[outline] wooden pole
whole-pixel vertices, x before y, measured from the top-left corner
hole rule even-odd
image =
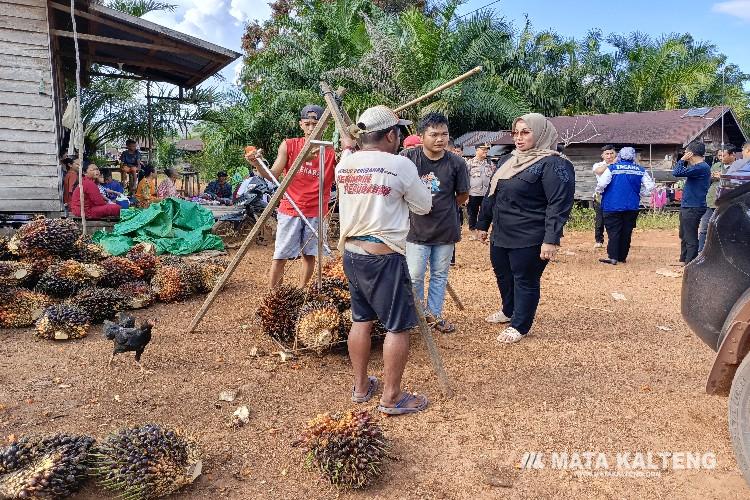
[[[438,377],[438,379],[443,395],[448,398],[452,397],[453,393],[447,373],[444,368],[440,354],[431,332],[430,328],[426,320],[425,315],[421,301],[417,296],[416,291],[412,288],[414,304],[417,314],[421,334],[427,346],[429,355],[434,369]]]
[[[246,253],[254,239],[272,213],[310,151],[314,147],[310,142],[321,138],[331,117],[330,109],[326,109],[312,133],[305,143],[302,149],[271,199],[223,274],[206,299],[198,312],[193,319],[186,333],[192,333],[200,322],[219,293]]]
[[[449,282],[446,283],[446,288],[453,301],[454,301],[459,310],[463,311],[465,308],[459,297]]]
[[[323,94],[324,99],[329,109],[331,110],[335,125],[341,135],[352,139],[352,135],[348,129],[348,127],[351,123],[351,119],[344,115],[344,111],[340,109],[334,98],[333,92],[326,82],[320,82],[320,86]],[[343,96],[344,89],[340,88],[338,93]]]
[[[398,113],[433,96],[438,93],[457,84],[470,77],[482,71],[482,66],[478,66],[458,77],[451,80],[441,85],[424,95],[406,103],[394,109],[394,112]]]

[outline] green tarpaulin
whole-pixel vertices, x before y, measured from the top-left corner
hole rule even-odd
[[[223,241],[217,236],[210,233],[214,220],[212,212],[197,204],[175,198],[170,198],[152,204],[147,209],[126,209],[120,212],[121,221],[115,225],[112,232],[97,231],[92,237],[95,242],[103,246],[108,253],[115,256],[124,254],[138,242],[147,242],[155,245],[157,254],[168,253],[178,255],[184,255],[207,250],[224,250]]]

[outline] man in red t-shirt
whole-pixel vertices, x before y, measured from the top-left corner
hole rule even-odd
[[[270,272],[270,286],[275,287],[283,282],[284,269],[286,261],[302,255],[303,267],[300,285],[304,287],[314,272],[318,241],[311,229],[306,225],[288,200],[284,196],[278,207],[276,240],[272,266]],[[318,228],[319,159],[318,154],[319,148],[315,147],[310,152],[285,192],[290,196],[313,227]],[[272,174],[277,178],[286,173],[299,155],[307,138],[311,135],[324,111],[322,107],[315,105],[307,105],[301,110],[299,125],[305,137],[286,139],[279,145],[277,157],[271,169]],[[327,148],[325,153],[324,186],[323,204],[326,211],[331,195],[331,190],[335,175],[335,151],[331,148]],[[270,179],[253,155],[247,155],[246,160],[254,166],[263,177]],[[322,232],[325,238],[325,227]]]

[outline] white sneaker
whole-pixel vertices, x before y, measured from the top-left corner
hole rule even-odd
[[[485,321],[491,323],[507,323],[511,321],[511,318],[505,316],[501,309],[485,318]]]
[[[513,327],[508,327],[500,333],[497,338],[497,341],[501,343],[505,343],[509,344],[518,342],[525,337]]]
[[[603,243],[598,242],[594,244],[594,248],[602,248],[604,246]]]

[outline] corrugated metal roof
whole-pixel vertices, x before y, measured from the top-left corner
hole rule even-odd
[[[590,144],[605,144],[612,143],[617,145],[628,144],[635,145],[660,144],[685,146],[695,139],[709,127],[721,119],[722,107],[709,108],[702,116],[690,116],[690,109],[686,109],[590,115],[562,116],[550,118],[562,140],[567,137],[572,138],[572,142]],[[738,125],[735,117],[730,108],[725,108],[725,130],[735,144],[747,141],[747,137]],[[508,135],[492,142],[495,144],[512,144],[512,138]]]
[[[222,69],[242,55],[233,51],[139,18],[131,16],[95,3],[82,4],[75,10],[81,60],[87,64],[101,64],[156,81],[163,81],[185,88],[193,88]],[[71,34],[70,5],[51,0],[50,33],[56,42],[53,46],[53,50],[69,61],[75,56]]]

